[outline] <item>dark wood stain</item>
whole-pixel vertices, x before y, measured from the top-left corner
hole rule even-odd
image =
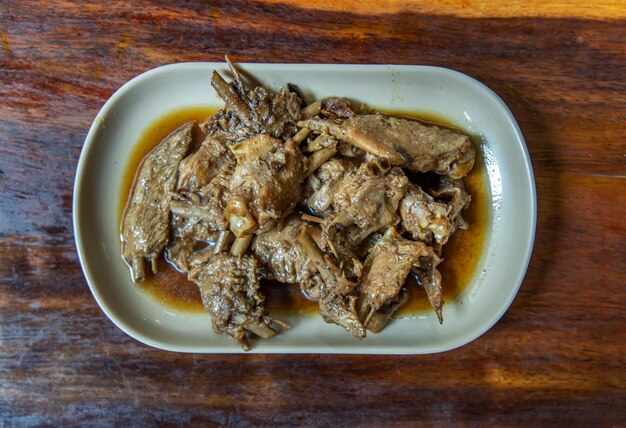
[[[329,12],[243,0],[208,2],[47,2],[7,0],[0,3],[0,277],[0,420],[7,425],[272,425],[410,425],[625,426],[626,319],[624,315],[626,264],[624,213],[626,196],[625,142],[626,47],[623,42],[626,18],[602,19],[601,7],[585,2],[571,2],[567,18],[513,17],[465,18],[449,15],[444,2],[438,15],[421,14],[418,1],[399,13],[386,13],[385,6],[368,0],[376,14],[354,14],[346,1],[345,12]],[[220,61],[228,51],[235,61],[428,64],[456,69],[479,79],[504,99],[521,126],[531,155],[537,183],[539,216],[533,257],[520,292],[503,318],[485,335],[464,347],[442,354],[414,356],[327,355],[218,355],[176,354],[151,349],[129,338],[105,318],[87,289],[74,248],[71,218],[71,196],[76,165],[87,129],[106,99],[127,80],[155,66],[182,61]],[[476,2],[466,6],[479,12]]]

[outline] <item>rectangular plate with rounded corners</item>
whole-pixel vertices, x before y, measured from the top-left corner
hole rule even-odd
[[[491,227],[482,260],[472,283],[460,298],[445,305],[443,326],[433,314],[395,320],[380,333],[358,341],[340,327],[326,323],[318,316],[295,316],[284,318],[293,328],[268,340],[252,340],[253,353],[344,353],[421,354],[445,351],[464,345],[484,333],[502,316],[513,300],[522,281],[531,254],[536,220],[536,202],[534,180],[529,156],[520,130],[510,111],[497,95],[481,83],[461,73],[443,68],[423,66],[286,64],[238,64],[243,74],[270,88],[278,88],[290,82],[297,84],[309,100],[331,96],[347,97],[379,109],[430,113],[447,119],[484,141],[484,154],[489,176],[492,207]],[[169,111],[187,106],[222,105],[210,85],[212,70],[231,76],[224,63],[184,63],[164,66],[148,71],[125,84],[106,102],[91,126],[80,157],[74,186],[73,217],[76,244],[83,271],[95,299],[107,316],[120,328],[135,339],[152,346],[170,351],[208,353],[243,352],[231,338],[213,333],[209,315],[179,312],[164,306],[134,286],[120,254],[117,214],[120,187],[125,165],[135,143],[149,124]]]

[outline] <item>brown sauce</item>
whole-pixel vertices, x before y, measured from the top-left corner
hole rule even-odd
[[[442,275],[445,302],[449,303],[456,299],[471,282],[477,271],[490,222],[489,185],[481,150],[477,150],[476,164],[473,169],[464,179],[466,187],[472,198],[471,206],[463,213],[470,226],[468,230],[459,230],[444,247],[442,256],[445,260],[438,267]],[[135,146],[125,169],[125,173],[120,191],[119,214],[120,222],[135,173],[143,157],[164,138],[181,125],[191,120],[201,121],[220,110],[216,107],[190,107],[175,110],[154,121],[144,132]],[[150,276],[139,286],[159,301],[169,307],[188,312],[204,312],[197,286],[161,258],[158,265],[158,273]],[[306,299],[301,293],[297,285],[288,285],[270,281],[262,281],[261,290],[266,298],[266,306],[270,312],[276,315],[287,314],[305,314],[317,312],[317,303]],[[398,311],[397,315],[401,317],[413,316],[431,309],[424,290],[418,286],[416,280],[410,277],[405,284],[410,296],[409,303]],[[417,119],[447,127],[459,129],[458,127],[439,117],[431,115],[410,112],[386,111],[385,113]],[[478,149],[478,141],[473,141]]]

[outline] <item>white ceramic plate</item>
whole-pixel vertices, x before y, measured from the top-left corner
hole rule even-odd
[[[340,327],[324,323],[319,316],[281,317],[293,328],[268,340],[252,340],[253,352],[268,353],[363,353],[422,354],[450,350],[474,340],[494,325],[511,304],[523,279],[531,254],[536,222],[536,197],[531,162],[520,130],[510,111],[497,95],[481,83],[463,74],[447,69],[423,66],[280,64],[239,64],[239,68],[255,77],[262,84],[274,89],[295,82],[309,99],[337,95],[361,101],[375,108],[427,112],[446,118],[482,139],[492,199],[491,226],[481,263],[470,286],[458,299],[444,305],[444,324],[440,326],[434,313],[394,321],[382,332],[358,341]],[[120,256],[118,225],[118,207],[122,176],[134,143],[154,120],[174,109],[188,106],[223,105],[209,84],[213,69],[230,76],[224,63],[183,63],[153,69],[126,83],[105,104],[91,126],[79,159],[74,189],[73,220],[77,249],[84,274],[95,299],[105,313],[120,329],[141,342],[165,350],[202,353],[243,352],[230,337],[213,334],[209,315],[184,313],[165,307],[131,283],[128,270]]]

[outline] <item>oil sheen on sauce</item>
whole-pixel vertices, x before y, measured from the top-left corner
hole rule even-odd
[[[477,271],[490,222],[490,213],[488,177],[478,142],[474,141],[477,151],[476,165],[464,179],[466,187],[472,198],[470,207],[462,213],[470,226],[467,230],[458,230],[443,248],[442,256],[444,260],[437,268],[441,271],[444,294],[444,302],[449,303],[456,299],[471,282]],[[191,120],[199,122],[218,111],[219,107],[190,107],[175,110],[154,121],[142,135],[136,144],[125,168],[125,173],[120,191],[119,212],[119,225],[135,173],[143,157],[164,138],[181,125]],[[187,312],[204,312],[197,286],[161,258],[158,264],[158,271],[156,275],[149,274],[145,281],[138,286],[168,307]],[[306,314],[318,312],[317,303],[307,299],[300,293],[298,285],[289,285],[268,281],[262,281],[261,290],[266,298],[266,307],[274,315],[295,314]],[[432,310],[423,290],[414,278],[409,277],[405,285],[410,297],[409,302],[396,313],[397,317],[411,317]],[[442,118],[425,114],[412,112],[384,111],[388,114],[413,118],[451,128],[458,128]]]

